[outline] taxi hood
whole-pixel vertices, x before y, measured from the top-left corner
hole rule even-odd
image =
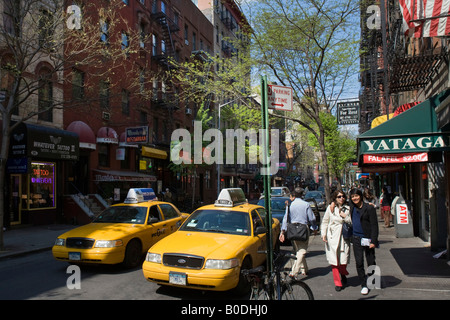
[[[105,240],[116,240],[129,234],[136,232],[138,229],[144,226],[140,224],[116,223],[95,223],[95,222],[74,229],[67,232],[60,236],[59,238],[77,237],[86,238],[98,239]]]
[[[228,259],[236,257],[236,254],[246,246],[244,244],[247,240],[247,236],[228,234],[204,232],[178,231],[157,242],[149,251],[156,253],[176,253],[200,256],[211,259]]]

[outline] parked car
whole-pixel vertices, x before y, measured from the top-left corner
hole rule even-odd
[[[160,284],[203,290],[224,291],[235,288],[239,292],[244,291],[248,286],[248,281],[240,274],[240,270],[253,268],[264,263],[266,259],[265,251],[267,247],[265,218],[266,212],[264,207],[248,203],[242,190],[238,188],[222,189],[215,204],[203,206],[194,211],[178,230],[160,241],[151,247],[143,264],[143,273],[146,280]],[[280,230],[280,222],[273,218],[271,227],[274,248],[277,242]]]
[[[316,200],[317,206],[318,209],[323,211],[326,210],[327,205],[326,203],[326,199],[324,195],[321,191],[309,191],[304,195],[304,199],[307,199],[312,198]]]
[[[271,187],[271,197],[289,197],[290,193],[290,192],[289,188],[285,187]],[[264,191],[260,197],[261,200],[264,196]]]
[[[156,196],[151,188],[143,189],[130,189],[124,203],[112,205],[96,217],[92,223],[73,229],[59,236],[56,240],[52,250],[53,255],[56,260],[65,261],[76,264],[82,263],[107,264],[117,264],[122,263],[128,267],[135,267],[142,261],[141,259],[151,246],[161,239],[176,231],[182,223],[189,215],[185,213],[181,213],[173,204],[157,200]]]
[[[288,201],[289,203],[291,202],[289,197],[271,197],[271,201],[272,217],[278,219],[281,223],[285,214],[286,208],[285,202]],[[261,206],[265,207],[265,198],[263,198],[259,200],[257,204]]]
[[[316,200],[313,198],[305,198],[304,200],[309,203],[314,214],[316,219],[316,224],[320,229],[320,224],[321,220],[320,213],[317,204]]]

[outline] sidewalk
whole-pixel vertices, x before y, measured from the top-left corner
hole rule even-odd
[[[412,238],[397,238],[395,227],[388,228],[384,227],[384,222],[379,222],[379,237],[380,247],[376,249],[376,262],[381,274],[381,289],[374,289],[366,296],[361,295],[359,282],[354,261],[353,248],[351,248],[351,260],[347,268],[349,274],[347,287],[340,292],[336,292],[330,267],[325,257],[324,244],[319,235],[311,237],[307,255],[307,261],[310,272],[303,279],[312,289],[317,300],[352,299],[383,300],[399,300],[403,299],[414,300],[450,300],[450,266],[445,259],[437,259],[432,256],[438,253],[431,251],[428,243],[416,237]]]
[[[55,224],[53,225],[31,226],[26,226],[18,228],[13,228],[4,232],[4,247],[3,251],[0,251],[0,260],[35,252],[51,249],[57,237],[68,230],[77,227],[72,225]]]

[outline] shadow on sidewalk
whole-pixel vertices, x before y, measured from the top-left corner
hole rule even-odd
[[[428,247],[423,248],[391,248],[390,250],[392,255],[405,275],[415,277],[450,277],[450,268],[447,264],[445,259],[437,259],[433,258],[433,254]]]

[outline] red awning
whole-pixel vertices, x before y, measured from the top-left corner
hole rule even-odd
[[[450,21],[449,17],[450,9],[450,0],[399,0],[400,9],[403,17],[403,24],[402,29],[405,34],[406,35],[417,38],[424,37],[446,36],[450,34]]]
[[[81,121],[74,121],[67,127],[67,131],[69,131],[78,134],[79,138],[79,147],[82,148],[87,149],[96,150],[96,140],[95,135],[92,129],[85,122]]]
[[[415,101],[417,102],[413,102],[405,104],[402,105],[397,108],[394,113],[394,116],[396,116],[401,113],[409,109],[422,102],[423,101]]]
[[[117,133],[114,129],[107,127],[101,127],[98,132],[97,135],[97,143],[101,143],[118,144],[119,140],[119,137]]]

